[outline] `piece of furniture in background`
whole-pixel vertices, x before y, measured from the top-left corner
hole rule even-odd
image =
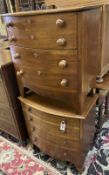
[[[8,13],[7,4],[6,6],[6,1],[4,0],[0,0],[0,14]]]
[[[0,38],[5,38],[6,40],[7,34],[7,33],[5,25],[3,22],[2,17],[0,17]]]
[[[25,88],[28,88],[36,93],[40,94],[39,95],[51,98],[52,100],[56,99],[58,103],[63,103],[69,107],[74,111],[80,115],[84,110],[84,105],[88,95],[95,85],[96,81],[96,74],[98,63],[99,36],[100,36],[99,32],[101,15],[101,8],[90,8],[87,10],[81,9],[74,10],[76,9],[51,10],[49,13],[49,10],[33,12],[27,12],[17,13],[9,15],[4,15],[3,18],[6,24],[9,38],[11,44],[10,48],[11,48],[12,59],[15,67],[16,73],[21,95],[24,96],[25,94]]]
[[[99,52],[99,63],[97,75],[97,82],[101,83],[103,80],[104,75],[107,74],[108,70],[109,72],[109,54],[108,50],[109,46],[109,39],[108,41],[109,35],[109,5],[104,5],[102,6],[101,21],[100,35]]]
[[[96,140],[101,130],[102,126],[104,123],[105,122],[108,120],[109,120],[109,90],[102,89],[98,89],[97,87],[97,92],[99,96],[98,100],[97,101],[95,110],[96,112],[96,117],[95,124],[96,130],[94,140],[96,143]]]
[[[17,98],[19,96],[19,92],[16,80],[14,67],[12,62],[11,61],[10,51],[7,48],[7,43],[6,45],[6,49],[4,43],[2,43],[2,47],[0,47],[0,130],[4,131],[9,134],[13,136],[19,140],[20,141],[25,141],[27,138],[27,130],[25,126],[25,122],[24,120],[22,111],[20,103]]]
[[[98,95],[94,95],[93,97],[88,97],[87,101],[85,105],[85,110],[83,114],[82,115],[78,115],[74,113],[70,110],[66,109],[64,105],[60,104],[58,104],[54,101],[44,98],[41,97],[33,93],[24,98],[25,97],[19,97],[20,101],[21,101],[25,119],[31,142],[39,148],[40,148],[40,150],[56,159],[68,161],[74,163],[78,168],[82,170],[83,163],[86,155],[88,151],[93,143],[94,134],[96,130],[95,125],[95,117],[96,119],[95,112],[96,100],[98,99]]]
[[[99,98],[97,102],[97,111],[98,115],[97,120],[97,128],[99,133],[99,129],[100,131],[102,124],[103,126],[103,123],[109,119],[109,73],[107,73],[104,77],[104,82],[103,82],[99,84],[100,83],[96,83],[96,85],[97,93],[99,94]]]
[[[78,6],[78,8],[80,7],[84,7],[88,8],[86,7],[101,5],[109,3],[109,0],[45,0],[45,4],[48,6],[54,5],[56,8],[64,8],[73,7],[77,8]]]
[[[42,5],[44,2],[44,0],[15,0],[16,11],[18,12],[19,11],[24,11],[35,10],[40,9]]]

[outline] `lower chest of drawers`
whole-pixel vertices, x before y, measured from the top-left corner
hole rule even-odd
[[[34,105],[32,106],[24,102],[25,100],[22,96],[20,99],[22,103],[22,106],[26,123],[30,138],[33,144],[35,145],[45,153],[57,159],[63,160],[75,163],[77,167],[81,168],[82,166],[87,152],[93,142],[94,135],[95,129],[95,123],[94,125],[95,119],[95,115],[89,115],[87,119],[85,119],[85,120],[73,117],[73,115],[70,117],[65,117],[63,112],[63,116],[59,114],[59,116],[56,111],[53,112],[51,108],[47,111],[45,108],[45,112],[42,108],[41,110],[40,105],[39,106],[37,110],[36,107],[39,104],[34,104],[31,100],[30,103]],[[80,161],[78,161],[78,156],[80,157]],[[24,99],[24,101],[21,100]]]

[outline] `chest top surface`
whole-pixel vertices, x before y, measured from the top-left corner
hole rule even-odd
[[[92,9],[97,8],[101,6],[102,4],[101,3],[94,5],[95,4],[90,5],[86,4],[88,5],[85,5],[81,6],[83,5],[79,6],[74,6],[66,8],[49,9],[47,9],[36,11],[27,11],[23,12],[9,13],[1,15],[2,17],[9,16],[29,16],[40,15],[55,14],[62,13],[67,12],[65,13],[70,12],[76,12]]]

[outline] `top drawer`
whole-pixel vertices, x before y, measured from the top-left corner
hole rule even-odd
[[[77,21],[77,17],[76,13],[66,12],[68,13],[49,14],[43,15],[45,14],[33,16],[16,16],[18,17],[12,16],[8,16],[4,17],[4,20],[6,24],[10,42],[15,45],[17,45],[25,47],[43,49],[73,49],[77,48],[77,27],[76,23]]]

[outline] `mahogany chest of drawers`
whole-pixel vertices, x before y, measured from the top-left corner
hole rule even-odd
[[[57,159],[68,161],[74,163],[77,167],[81,169],[86,155],[93,142],[94,135],[95,129],[95,109],[94,107],[96,103],[98,96],[95,95],[94,97],[88,97],[88,99],[85,106],[86,106],[85,110],[83,114],[84,115],[77,115],[70,110],[68,110],[61,104],[56,105],[56,101],[54,101],[46,99],[34,94],[32,94],[25,98],[21,97],[19,97],[20,101],[21,101],[25,119],[29,134],[31,140],[33,144],[40,148],[43,152]]]
[[[25,122],[24,120],[22,111],[21,106],[17,98],[19,96],[19,92],[16,80],[14,68],[12,61],[11,63],[10,55],[10,51],[3,48],[0,48],[0,130],[4,131],[21,141],[25,141],[27,138],[27,131],[25,126]],[[23,131],[22,129],[23,127]]]
[[[100,25],[101,14],[102,8],[98,8],[78,9],[73,9],[47,10],[43,10],[35,12],[26,12],[11,14],[4,15],[3,17],[6,24],[8,33],[9,39],[11,43],[11,49],[12,59],[15,67],[16,73],[21,95],[25,95],[25,89],[29,88],[29,89],[42,96],[51,98],[57,100],[57,103],[63,103],[68,106],[72,108],[72,110],[79,114],[83,112],[84,108],[84,104],[88,94],[95,85],[96,74],[98,62],[98,55],[99,45],[98,45],[100,33],[99,29]]]

